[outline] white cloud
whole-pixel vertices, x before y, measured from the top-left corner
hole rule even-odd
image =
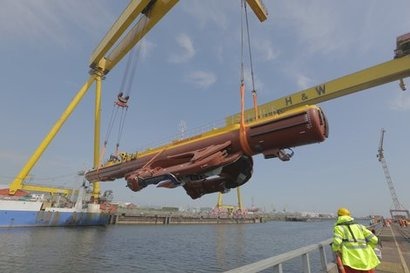
[[[313,80],[310,78],[304,75],[299,74],[299,75],[295,76],[297,77],[297,86],[302,89],[306,89],[312,86],[313,84]]]
[[[216,82],[217,78],[215,74],[211,72],[199,71],[193,71],[195,72],[191,72],[186,78],[186,81],[191,83],[200,88],[207,88]]]
[[[256,50],[258,54],[258,58],[263,60],[264,61],[270,61],[276,59],[279,55],[279,50],[275,49],[273,46],[271,41],[265,40],[264,41],[260,41],[252,44],[252,45]]]
[[[157,45],[149,41],[145,38],[146,39],[142,39],[138,44],[140,52],[140,56],[142,59],[146,59],[150,55],[153,50]]]
[[[205,5],[203,0],[192,0],[184,2],[184,5],[181,5],[187,13],[191,15],[194,19],[198,21],[201,27],[203,28],[210,23],[215,24],[218,28],[222,29],[226,29],[228,20],[226,14],[227,10],[232,8],[232,3],[223,3],[226,1],[215,1],[209,2],[207,1]]]
[[[405,111],[410,110],[410,96],[407,91],[404,92],[400,92],[400,94],[394,99],[389,102],[390,106],[393,110],[401,111]]]
[[[169,61],[173,63],[181,63],[189,61],[195,54],[195,52],[196,52],[191,39],[188,35],[187,35],[183,33],[178,35],[176,39],[178,44],[182,49],[182,50],[183,51],[178,54],[174,54],[170,56]]]
[[[114,17],[108,9],[103,8],[104,4],[99,4],[98,1],[89,1],[85,2],[79,1],[57,1],[35,0],[19,1],[7,0],[2,2],[2,7],[0,10],[0,35],[12,41],[17,41],[24,40],[24,42],[34,41],[37,45],[40,40],[50,45],[50,42],[58,44],[62,46],[71,46],[79,41],[71,41],[69,33],[72,27],[83,30],[90,35],[95,35],[105,30],[111,23],[110,18]]]
[[[316,4],[312,2],[308,5],[300,5],[299,3],[288,1],[285,6],[286,10],[286,14],[288,14],[289,18],[294,24],[298,33],[305,45],[305,49],[314,52],[318,51],[325,52],[330,52],[338,49],[342,46],[344,39],[339,39],[343,37],[337,37],[338,33],[340,35],[342,34],[336,32],[340,14],[332,12],[333,10],[329,6],[330,4],[327,5],[322,2]]]

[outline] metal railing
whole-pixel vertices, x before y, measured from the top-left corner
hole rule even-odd
[[[276,272],[283,273],[283,263],[287,262],[293,259],[300,257],[302,260],[302,265],[303,269],[298,272],[310,273],[311,271],[310,257],[310,253],[314,252],[319,251],[320,259],[320,272],[329,272],[335,268],[335,264],[327,262],[326,252],[326,248],[330,248],[330,243],[332,242],[332,238],[321,242],[317,244],[314,244],[304,247],[269,258],[250,264],[234,269],[224,272],[227,273],[247,273],[260,272],[267,269],[272,269]]]

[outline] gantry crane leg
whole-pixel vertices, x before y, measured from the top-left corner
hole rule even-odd
[[[241,197],[240,191],[240,187],[238,187],[236,188],[237,194],[237,202],[238,210],[242,213],[244,213]],[[223,203],[223,195],[220,191],[218,194],[218,199],[217,203],[216,208],[218,212],[219,213],[221,209],[228,206],[225,206]],[[230,205],[229,207],[231,207]]]
[[[45,150],[54,138],[70,115],[86,93],[95,80],[95,75],[91,75],[87,81],[77,93],[65,110],[46,136],[32,155],[26,163],[10,185],[9,190],[9,194],[15,194],[18,189],[22,189],[24,180],[37,162]],[[53,188],[47,189],[46,186],[44,191],[53,192]]]
[[[96,82],[95,99],[95,111],[94,115],[95,119],[94,124],[94,151],[93,168],[97,168],[100,163],[100,139],[101,117],[101,112],[102,90],[102,86],[101,82],[103,78],[102,72],[95,71],[96,76],[95,78]],[[100,182],[93,182],[93,190],[92,194],[94,202],[98,202],[100,195]]]

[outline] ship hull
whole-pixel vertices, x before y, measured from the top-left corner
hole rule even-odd
[[[54,208],[47,210],[41,210],[42,202],[10,201],[0,200],[0,228],[25,227],[48,227],[79,226],[103,226],[109,224],[110,215],[105,213],[84,211],[75,211],[75,209],[61,208]]]

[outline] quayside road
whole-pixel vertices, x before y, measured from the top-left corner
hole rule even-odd
[[[381,242],[382,260],[381,264],[377,267],[376,272],[379,273],[395,272],[396,273],[410,273],[409,269],[410,267],[410,227],[401,227],[396,224],[392,224],[394,225],[384,227],[378,232],[378,236]]]

